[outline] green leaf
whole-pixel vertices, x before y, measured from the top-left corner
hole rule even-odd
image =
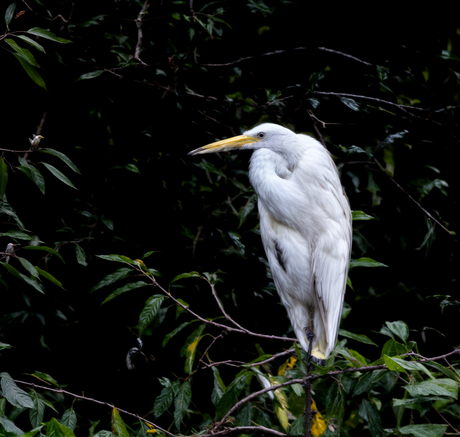
[[[97,426],[100,422],[100,420],[98,420],[92,423],[90,428],[89,429],[89,437],[93,437],[94,436],[94,432]]]
[[[374,404],[372,404],[365,399],[363,399],[361,404],[359,408],[358,414],[367,422],[369,426],[369,430],[373,437],[381,437],[384,435],[381,417],[377,409]]]
[[[405,435],[410,434],[416,437],[440,437],[444,436],[447,429],[447,425],[433,424],[422,424],[420,425],[408,425],[403,427],[398,430],[401,434]]]
[[[17,168],[27,176],[35,183],[42,193],[45,194],[45,182],[43,176],[39,170],[33,165],[28,163],[27,161],[20,157],[17,157],[22,165]]]
[[[77,262],[81,265],[85,266],[86,267],[88,265],[86,259],[86,255],[83,248],[77,244],[75,246],[76,256]]]
[[[132,265],[136,265],[138,264],[126,256],[120,255],[110,254],[112,255],[95,255],[98,257],[106,260],[118,262],[127,263]]]
[[[92,72],[81,75],[75,82],[77,81],[91,79],[95,78],[99,76],[103,73],[104,73],[104,70],[98,70],[93,72]]]
[[[243,389],[250,374],[247,371],[234,380],[227,388],[224,394],[221,398],[217,404],[216,409],[216,414],[217,418],[222,418],[238,400],[238,397]]]
[[[297,418],[294,422],[293,421],[289,427],[288,426],[287,433],[288,435],[297,436],[304,436],[305,434],[305,417],[306,416],[302,415],[301,416]]]
[[[60,421],[61,424],[69,428],[70,430],[74,431],[76,427],[77,423],[77,417],[75,411],[71,408],[65,411]]]
[[[149,285],[148,283],[142,281],[138,281],[136,282],[127,284],[124,286],[117,289],[113,292],[103,301],[101,305],[102,305],[118,296],[134,289],[135,289]]]
[[[141,313],[139,317],[139,321],[137,327],[139,331],[139,336],[141,337],[143,332],[147,326],[151,323],[157,314],[165,297],[161,295],[154,295],[147,299],[145,306]]]
[[[63,153],[53,149],[47,148],[40,150],[41,153],[45,153],[50,154],[57,157],[63,161],[66,164],[75,172],[79,174],[81,174],[79,170],[73,162],[64,154]]]
[[[0,373],[1,381],[1,387],[3,395],[7,400],[10,403],[14,406],[19,408],[23,407],[28,408],[34,408],[34,404],[31,398],[26,392],[19,388],[9,374],[5,372]]]
[[[355,221],[361,220],[365,221],[375,219],[375,218],[369,215],[368,215],[362,211],[352,211],[352,220]]]
[[[124,166],[126,170],[130,171],[134,173],[141,174],[141,173],[138,168],[135,164],[129,163],[131,164],[127,164]]]
[[[391,357],[398,356],[406,353],[407,351],[403,344],[397,342],[393,339],[391,339],[386,342],[382,349],[381,357],[382,356],[387,355]]]
[[[129,276],[133,269],[129,268],[120,268],[113,273],[108,275],[97,284],[94,286],[90,293],[91,293],[99,289],[112,284],[116,282]]]
[[[125,424],[124,423],[117,409],[113,407],[112,414],[112,429],[115,436],[120,437],[130,437]]]
[[[206,324],[201,324],[193,333],[187,340],[186,345],[186,357],[184,369],[186,373],[191,374],[193,370],[193,365],[197,347],[200,340],[205,329]]]
[[[43,46],[42,46],[32,39],[26,36],[22,35],[13,35],[17,38],[21,38],[20,39],[26,42],[35,48],[44,53],[45,53],[45,50]]]
[[[71,43],[71,41],[63,38],[58,37],[53,33],[47,30],[41,28],[35,27],[28,30],[27,33],[41,37],[47,39],[64,44]]]
[[[50,401],[46,400],[38,393],[33,389],[29,394],[34,404],[34,408],[29,410],[29,418],[31,423],[34,428],[39,427],[43,420],[45,408],[47,406],[51,408],[56,412],[58,412],[51,403]]]
[[[33,250],[46,251],[57,256],[65,265],[65,262],[63,258],[58,252],[53,249],[46,246],[26,246],[22,248],[28,250]]]
[[[39,279],[39,274],[37,270],[27,259],[19,257],[17,257],[17,258],[25,269],[34,277],[37,279]]]
[[[355,267],[389,267],[386,265],[381,263],[374,260],[370,258],[364,257],[363,257],[356,260],[351,260],[349,268],[350,270]]]
[[[12,433],[17,436],[23,436],[24,432],[19,428],[10,420],[4,417],[0,416],[0,424],[4,427],[6,432],[11,433]]]
[[[447,396],[452,398],[457,399],[458,397],[459,384],[451,379],[437,379],[435,380],[431,380],[404,386],[402,387],[413,397],[428,396],[432,395],[437,396]]]
[[[160,394],[155,400],[154,405],[154,414],[157,419],[172,405],[174,391],[172,386],[168,386],[163,388]]]
[[[14,40],[10,39],[5,39],[4,41],[17,53],[27,60],[28,63],[33,66],[36,67],[40,68],[40,66],[35,59],[32,53],[27,49],[25,49],[19,46],[18,45]]]
[[[447,397],[437,396],[427,396],[425,397],[420,397],[405,399],[394,399],[392,400],[393,404],[393,407],[400,407],[402,406],[407,407],[412,405],[419,404],[426,402],[432,402],[438,400],[445,400],[446,398]]]
[[[16,2],[14,2],[10,4],[6,10],[4,20],[5,18],[5,22],[7,29],[13,18],[15,9],[16,7]]]
[[[57,280],[54,276],[47,272],[36,266],[35,267],[35,268],[41,276],[42,276],[57,286],[65,291],[66,291],[61,282]]]
[[[75,437],[75,435],[73,431],[64,425],[60,423],[54,418],[53,418],[48,422],[46,424],[46,436],[51,437]]]
[[[340,97],[341,101],[348,107],[354,111],[360,111],[360,109],[359,105],[355,100],[348,98],[344,97]]]
[[[241,210],[239,214],[239,221],[238,230],[246,220],[249,215],[253,210],[255,206],[255,194],[248,199],[248,200],[246,204]]]
[[[244,255],[245,251],[245,246],[241,243],[240,238],[241,237],[232,232],[228,232],[229,237],[230,236],[238,250]]]
[[[28,375],[32,376],[40,380],[56,386],[57,387],[59,387],[59,385],[57,381],[51,376],[48,374],[41,372],[35,372],[33,373]]]
[[[31,240],[31,237],[23,232],[19,231],[8,231],[4,233],[0,233],[0,237],[3,236],[23,240]]]
[[[379,346],[371,340],[365,335],[361,335],[352,333],[348,331],[341,329],[340,328],[338,334],[343,337],[349,338],[362,343],[372,345]]]
[[[10,345],[2,342],[0,342],[0,350],[9,349],[13,348],[14,347]]]
[[[217,405],[219,401],[222,397],[226,390],[226,387],[221,378],[219,371],[216,366],[212,367],[214,383],[213,390],[211,396],[211,400],[214,405]]]
[[[38,85],[46,90],[46,85],[42,77],[41,76],[33,66],[31,66],[27,59],[18,53],[12,52],[11,52],[18,60],[23,68],[32,80]]]
[[[409,334],[409,329],[406,323],[402,321],[390,322],[387,321],[386,324],[389,330],[394,334],[400,338],[405,342],[407,341]]]
[[[170,282],[169,287],[175,282],[179,280],[184,278],[197,277],[199,278],[201,276],[198,272],[192,271],[194,272],[184,273],[177,276]]]
[[[433,379],[434,377],[424,365],[420,363],[412,361],[406,361],[402,359],[395,357],[390,357],[386,355],[384,357],[385,363],[390,370],[396,370],[400,371],[400,369],[393,368],[389,367],[391,362],[397,366],[403,368],[405,372],[405,370],[415,371],[419,371],[423,372]]]
[[[53,166],[47,163],[42,162],[44,166],[57,178],[67,185],[77,190],[78,190],[68,178],[61,172]]]
[[[5,193],[8,180],[8,171],[7,166],[4,160],[0,156],[0,197],[3,201],[5,198]]]
[[[175,404],[174,421],[176,426],[180,431],[180,426],[184,416],[189,406],[191,399],[192,395],[191,386],[189,382],[185,381],[182,385],[179,390],[175,395],[174,406]]]
[[[226,178],[226,177],[225,173],[221,170],[217,168],[211,163],[203,159],[201,160],[203,161],[196,163],[198,162],[194,162],[194,165],[207,171],[218,175],[224,178]]]
[[[40,292],[44,294],[44,292],[43,288],[37,281],[32,278],[30,278],[17,271],[15,268],[10,265],[0,261],[0,264],[4,266],[9,272],[19,279],[20,279],[32,286]]]
[[[172,337],[173,337],[178,333],[184,328],[190,324],[198,320],[196,319],[191,321],[183,323],[165,336],[163,340],[162,347],[166,346],[166,345]]]

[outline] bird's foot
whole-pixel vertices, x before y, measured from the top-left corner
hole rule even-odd
[[[309,347],[308,347],[306,364],[308,369],[312,355],[312,343],[316,337],[316,334],[308,326],[304,328],[304,329],[306,333],[307,339],[309,343]]]

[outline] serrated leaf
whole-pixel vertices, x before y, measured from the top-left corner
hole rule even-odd
[[[352,211],[352,220],[355,221],[361,220],[365,221],[375,219],[375,218],[369,215],[368,215],[362,211]]]
[[[43,46],[42,46],[32,39],[26,36],[22,35],[13,35],[17,38],[21,38],[20,39],[26,42],[38,50],[44,53],[45,53],[45,50]]]
[[[8,28],[13,18],[15,9],[16,7],[16,2],[13,2],[7,7],[4,18],[5,20],[6,27]]]
[[[349,338],[362,343],[377,346],[379,346],[371,340],[365,335],[355,334],[345,330],[341,329],[339,329],[338,335],[342,336],[343,337]]]
[[[46,424],[46,436],[51,437],[75,437],[75,435],[73,431],[64,425],[60,423],[54,418],[53,418],[48,422]]]
[[[59,158],[75,172],[79,174],[81,174],[81,173],[75,164],[63,153],[53,149],[47,148],[40,150],[41,153],[45,153],[50,154]]]
[[[106,260],[118,262],[127,263],[133,265],[137,265],[137,263],[131,259],[125,256],[121,255],[112,254],[110,255],[95,255],[98,257]]]
[[[42,423],[45,409],[46,405],[34,390],[29,393],[29,394],[34,404],[34,408],[29,410],[29,419],[31,424],[34,428],[38,427]]]
[[[139,317],[139,321],[137,327],[139,331],[139,336],[141,337],[143,332],[147,326],[151,323],[157,314],[165,297],[161,295],[155,295],[147,299],[145,306],[141,313]]]
[[[363,257],[356,260],[352,260],[350,263],[349,268],[350,270],[355,267],[389,267],[386,265],[381,263],[374,260],[370,258],[364,257]]]
[[[96,70],[96,71],[84,74],[79,77],[76,81],[92,79],[97,77],[104,73],[104,70]]]
[[[112,284],[116,282],[129,276],[133,269],[129,268],[121,268],[115,271],[115,272],[108,275],[97,284],[94,286],[90,293],[91,293],[99,289]]]
[[[186,357],[184,369],[185,373],[191,374],[193,370],[193,365],[197,347],[200,340],[201,340],[206,324],[201,324],[187,340],[186,347]]]
[[[363,399],[361,404],[359,408],[358,414],[367,422],[369,426],[369,430],[373,437],[381,437],[384,435],[381,417],[377,409],[374,404],[372,404],[365,399]]]
[[[148,283],[142,281],[138,281],[134,283],[132,283],[126,284],[126,285],[117,289],[113,292],[103,301],[101,305],[102,305],[120,295],[132,290],[143,287],[149,285]]]
[[[447,425],[433,424],[421,424],[419,425],[409,425],[402,427],[398,430],[401,434],[405,435],[409,434],[415,437],[440,437],[444,436],[447,429]]]
[[[77,423],[77,417],[75,411],[71,408],[65,411],[60,421],[60,423],[68,428],[73,431],[75,430]]]
[[[405,342],[407,341],[409,334],[409,329],[406,323],[402,321],[390,322],[387,321],[386,324],[389,330],[400,338]]]
[[[211,397],[211,402],[215,405],[217,405],[220,400],[225,392],[226,391],[226,387],[220,375],[219,371],[216,366],[212,367],[214,383],[212,392]]]
[[[193,271],[194,272],[185,273],[178,275],[170,282],[169,287],[175,282],[181,279],[185,278],[198,277],[198,279],[201,275],[197,272]]]
[[[19,46],[14,40],[10,39],[5,39],[4,41],[17,53],[23,57],[30,65],[40,68],[40,66],[35,59],[35,58],[31,52],[27,49],[25,49]]]
[[[43,162],[43,165],[58,179],[62,182],[71,187],[77,190],[78,190],[74,185],[63,173],[53,166],[47,163]]]
[[[88,265],[86,259],[86,255],[82,247],[77,244],[75,246],[76,256],[77,262],[81,265],[85,266],[86,267]]]
[[[26,246],[22,249],[31,250],[45,251],[47,252],[57,256],[65,265],[65,262],[62,256],[55,250],[46,246]]]
[[[154,414],[157,419],[171,406],[173,399],[173,394],[174,392],[172,386],[168,386],[163,388],[160,394],[155,400],[154,405]]]
[[[423,397],[418,397],[406,399],[393,399],[392,401],[393,403],[393,407],[401,407],[401,406],[405,407],[426,402],[432,402],[438,400],[445,400],[446,398],[447,397],[437,396],[425,396]]]
[[[14,406],[19,408],[23,407],[28,408],[34,408],[34,404],[31,398],[26,392],[19,388],[9,374],[5,372],[0,373],[1,381],[1,387],[3,395],[7,400],[10,403]]]
[[[41,76],[34,67],[30,65],[27,59],[20,54],[15,52],[9,52],[11,53],[16,57],[25,71],[32,80],[38,85],[46,90],[46,85],[42,77]]]
[[[288,435],[297,436],[304,436],[305,434],[305,419],[304,415],[302,415],[293,422],[292,423],[287,430]]]
[[[17,256],[17,258],[25,269],[34,277],[37,279],[39,279],[39,273],[37,270],[27,259]]]
[[[4,160],[0,156],[0,197],[3,201],[4,200],[5,192],[8,180],[8,171],[7,166]]]
[[[447,396],[452,398],[457,399],[458,397],[459,384],[451,379],[438,379],[434,380],[431,380],[404,386],[402,387],[413,397],[428,396],[432,395],[437,396]]]
[[[180,431],[180,426],[184,416],[189,406],[191,399],[192,395],[191,386],[189,382],[185,381],[181,386],[177,393],[175,395],[174,403],[175,407],[174,416],[174,421],[176,426]]]
[[[392,357],[401,355],[406,353],[407,351],[405,347],[400,343],[396,342],[396,340],[392,339],[386,342],[382,349],[381,357],[382,356],[387,355]]]
[[[71,43],[71,41],[63,38],[58,37],[53,33],[45,29],[35,27],[28,30],[27,33],[31,34],[63,44]]]
[[[395,357],[390,357],[386,355],[384,357],[385,362],[391,371],[392,370],[400,370],[398,369],[392,369],[388,364],[390,361],[401,367],[405,370],[408,370],[424,372],[426,374],[431,378],[434,379],[433,375],[428,370],[422,363],[420,363],[412,361],[406,361],[402,359]]]
[[[167,334],[164,338],[162,343],[162,347],[165,347],[169,340],[182,330],[184,328],[190,324],[196,321],[198,319],[183,323],[176,328],[171,332]]]

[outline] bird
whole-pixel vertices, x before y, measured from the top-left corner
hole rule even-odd
[[[249,181],[257,193],[261,238],[279,296],[286,309],[297,338],[307,355],[307,364],[311,360],[324,367],[329,356],[336,346],[348,275],[352,242],[352,216],[349,202],[341,183],[338,170],[330,154],[322,144],[310,136],[296,133],[282,126],[264,122],[241,135],[209,144],[187,153],[193,155],[235,150],[253,150],[249,166]]]
[[[32,147],[36,148],[38,147],[41,140],[42,139],[44,139],[44,137],[40,135],[38,135],[32,134],[32,139],[29,138],[29,141]]]
[[[18,244],[8,243],[5,250],[5,253],[10,254],[14,253],[15,249],[13,248]],[[8,264],[10,259],[10,256],[5,256],[5,263]]]

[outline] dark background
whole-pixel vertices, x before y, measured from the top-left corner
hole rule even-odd
[[[47,264],[39,252],[17,252],[61,280],[66,292],[47,282],[45,296],[3,271],[0,340],[15,347],[2,353],[2,369],[20,379],[34,371],[48,372],[71,391],[114,403],[135,413],[147,414],[160,388],[156,378],[183,374],[183,361],[178,352],[193,328],[185,329],[164,348],[160,345],[165,335],[188,318],[182,314],[176,321],[174,305],[170,307],[162,324],[143,333],[144,351],[156,360],[130,373],[125,366],[126,353],[136,342],[138,316],[148,296],[160,292],[147,286],[100,305],[116,286],[89,293],[100,280],[119,267],[94,255],[116,253],[139,259],[148,251],[157,251],[144,261],[162,274],[159,282],[165,287],[180,272],[222,272],[216,289],[228,312],[249,330],[283,336],[291,327],[275,291],[265,292],[271,281],[265,271],[256,206],[241,227],[227,199],[239,213],[253,194],[246,175],[250,153],[205,156],[224,176],[200,168],[201,157],[187,157],[187,152],[212,141],[238,134],[261,122],[279,123],[323,141],[336,160],[353,210],[363,210],[376,220],[355,222],[354,259],[365,256],[386,264],[387,268],[356,268],[349,273],[355,290],[347,289],[346,302],[352,309],[341,328],[365,335],[382,346],[386,338],[377,333],[386,321],[405,320],[425,357],[443,354],[458,344],[458,307],[450,305],[442,313],[437,295],[458,296],[457,194],[458,184],[459,25],[457,11],[418,11],[406,16],[386,8],[372,14],[346,8],[309,6],[306,12],[295,2],[218,2],[194,5],[194,14],[204,22],[215,15],[229,25],[214,20],[211,35],[197,23],[183,18],[193,16],[188,2],[157,2],[150,5],[143,23],[142,66],[132,59],[137,41],[135,20],[144,2],[133,1],[79,3],[44,1],[45,8],[31,3],[32,12],[19,2],[16,11],[27,11],[9,25],[12,32],[41,26],[73,42],[65,45],[39,38],[47,54],[33,50],[48,91],[38,87],[6,49],[0,53],[2,93],[2,149],[28,150],[28,139],[42,121],[42,145],[65,153],[83,173],[77,176],[58,159],[35,152],[28,156],[46,178],[46,196],[14,166],[19,165],[14,153],[3,152],[9,166],[7,199],[30,232],[51,247],[57,247],[66,264],[52,256]],[[218,309],[204,280],[187,279],[171,290],[204,317],[217,317]],[[212,358],[250,360],[258,357],[252,339],[230,334],[212,352]],[[405,193],[365,154],[346,153],[353,145],[372,152],[389,134],[408,131],[400,140],[379,149],[374,156],[384,166],[394,160],[394,177]],[[420,112],[356,97],[360,110],[352,110],[336,95],[323,96],[320,92],[343,93],[423,108]],[[40,163],[42,159],[56,166],[77,186],[78,192],[56,180]],[[348,342],[372,361],[380,357],[378,348]],[[77,411],[85,418],[98,418],[103,410],[81,403]],[[89,266],[77,264],[73,241],[81,240]],[[209,369],[196,374],[195,386],[213,384]],[[260,341],[266,353],[276,353],[289,344]],[[408,194],[450,230],[452,235],[433,223]],[[239,233],[245,254],[238,251],[227,232]],[[2,215],[1,232],[17,229],[13,221]],[[107,69],[95,79],[76,81],[82,74]],[[46,9],[69,19],[49,21]],[[448,183],[443,189],[426,187],[437,179]],[[198,351],[204,352],[212,337],[204,337]],[[232,62],[249,56],[248,60],[226,66],[205,66]],[[377,65],[388,77],[379,80]],[[129,171],[128,164],[135,164],[140,173]],[[422,243],[432,227],[427,245]],[[1,246],[11,241],[3,236]],[[111,220],[113,230],[103,223]]]

